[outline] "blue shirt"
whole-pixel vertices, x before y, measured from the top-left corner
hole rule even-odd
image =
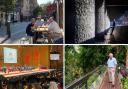
[[[38,26],[42,26],[44,22],[42,21],[37,21],[34,23]]]
[[[109,58],[107,62],[108,67],[116,67],[117,63],[116,58],[113,57],[112,59]]]

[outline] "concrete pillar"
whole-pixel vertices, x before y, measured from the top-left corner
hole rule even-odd
[[[104,20],[105,20],[105,24],[104,27],[105,29],[108,29],[110,27],[110,18],[109,16],[107,10],[105,11],[105,19]],[[107,9],[107,8],[106,8]]]
[[[66,13],[65,17],[66,19],[65,23],[66,29],[65,27],[66,31],[65,31],[66,33],[66,37],[65,35],[66,39],[65,38],[67,44],[68,43],[82,43],[93,42],[90,40],[94,39],[95,35],[95,0],[67,0],[65,4],[66,10],[65,8]]]
[[[96,10],[95,8],[96,12],[96,16],[95,14],[96,18],[95,16],[96,20],[96,24],[95,22],[96,28],[96,37],[99,38],[104,38],[104,33],[105,29],[104,24],[105,26],[105,18],[104,20],[105,16],[104,18],[105,12],[105,0],[96,0]]]
[[[109,29],[110,27],[110,19],[107,8],[106,6],[105,16],[104,14],[105,18],[105,22],[104,26],[106,30],[107,34],[103,37],[105,38],[105,41],[108,45],[108,43],[115,42],[114,36],[112,35],[111,34],[111,29]]]

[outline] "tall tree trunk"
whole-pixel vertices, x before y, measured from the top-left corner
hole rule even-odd
[[[66,36],[65,35],[66,39],[66,43],[80,43],[93,42],[90,40],[94,39],[95,35],[95,0],[67,0],[65,3],[66,7],[65,5],[66,9],[65,7],[66,11],[65,9],[66,13],[65,15],[66,21],[64,22],[66,22],[65,24],[66,28],[65,26],[66,32],[65,30]]]

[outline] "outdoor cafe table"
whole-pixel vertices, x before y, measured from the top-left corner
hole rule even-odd
[[[34,36],[35,40],[34,42],[35,44],[38,38],[42,38],[46,36],[44,35],[48,35],[48,26],[40,26],[38,27],[36,28],[38,29],[34,29]]]

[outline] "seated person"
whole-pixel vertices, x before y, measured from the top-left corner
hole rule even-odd
[[[45,23],[44,22],[41,18],[41,16],[38,16],[36,21],[35,24],[37,27],[40,26],[41,26]]]
[[[35,18],[32,18],[30,25],[29,23],[26,29],[27,36],[34,36],[34,32],[32,30],[36,28],[34,28],[35,22]]]
[[[55,78],[51,78],[50,81],[49,88],[47,89],[58,89],[58,87],[57,80]]]
[[[50,17],[48,21],[48,33],[49,33],[48,37],[49,43],[53,43],[51,39],[56,40],[60,39],[58,38],[63,38],[63,36],[59,26],[57,22],[55,21],[54,21],[53,17]]]
[[[35,23],[35,27],[38,28],[40,26],[44,25],[44,20],[42,19],[41,18],[40,14],[37,18],[36,22]],[[42,33],[38,32],[36,32],[36,40],[38,38],[42,38]]]

